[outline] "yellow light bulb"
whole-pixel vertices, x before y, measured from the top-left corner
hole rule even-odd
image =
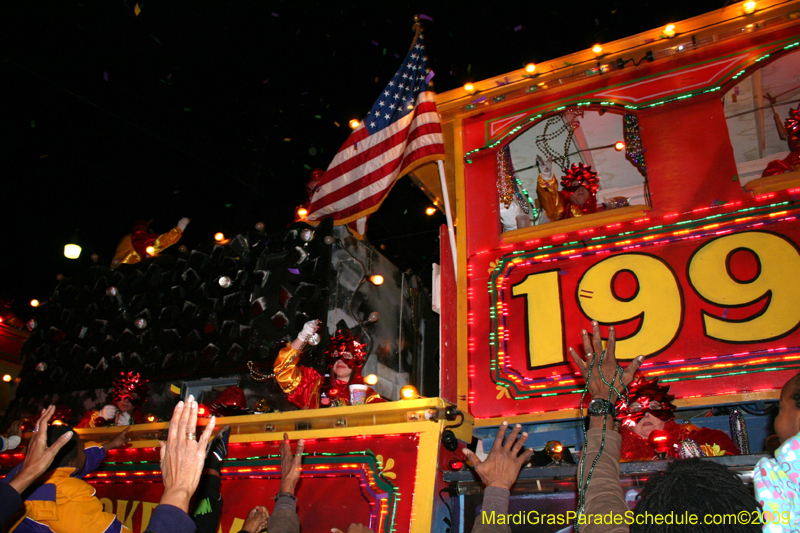
[[[400,389],[400,395],[401,399],[406,400],[410,400],[414,399],[419,398],[419,394],[416,388],[412,385],[406,385]]]
[[[744,13],[748,15],[753,13],[755,10],[756,6],[756,2],[754,1],[747,1],[742,4],[742,5]]]
[[[81,247],[75,244],[67,244],[64,248],[64,253],[65,257],[71,259],[75,259],[79,258],[81,251]]]
[[[223,233],[222,232],[218,232],[214,235],[214,239],[219,242],[225,239],[225,237]]]
[[[599,54],[603,51],[602,47],[598,44],[592,48],[592,52],[596,54]]]
[[[378,381],[378,377],[374,374],[370,374],[364,377],[364,381],[367,385],[374,386]]]
[[[427,215],[430,216],[434,215],[436,213],[436,209],[433,207],[428,207],[425,212],[426,212]]]
[[[468,83],[464,85],[464,89],[466,92],[471,93],[474,91],[474,86],[472,83]]]
[[[302,219],[301,220],[306,218],[308,214],[308,210],[307,209],[303,207],[299,207],[296,212],[298,219]]]
[[[351,129],[355,129],[359,127],[360,125],[360,121],[356,119],[351,119],[349,122]]]
[[[525,71],[530,74],[534,73],[536,69],[536,65],[534,63],[530,63],[525,66]]]
[[[625,143],[622,141],[617,141],[614,145],[614,149],[617,151],[621,151],[625,149]]]
[[[2,378],[3,382],[4,382],[8,383],[12,381],[13,377],[9,374],[4,374]]]
[[[379,274],[375,274],[375,275],[370,276],[369,281],[370,279],[370,282],[377,286],[378,285],[380,285],[384,283],[384,278],[383,276]]]
[[[40,302],[36,299],[32,299],[30,302],[31,307],[38,307],[40,304]]]
[[[665,27],[664,33],[668,38],[674,37],[675,33],[675,26],[674,24],[670,24]]]
[[[149,246],[147,247],[146,248],[146,253],[151,256],[155,254],[155,249],[153,246]]]

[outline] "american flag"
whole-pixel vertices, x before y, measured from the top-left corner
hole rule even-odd
[[[307,220],[313,222],[331,216],[337,226],[355,221],[364,222],[366,216],[377,210],[397,179],[427,163],[445,158],[442,133],[433,93],[428,87],[434,73],[428,68],[422,33],[420,32],[402,65],[376,101],[368,114],[343,145],[320,180],[320,185],[311,199]],[[364,224],[359,224],[359,233],[363,233]]]

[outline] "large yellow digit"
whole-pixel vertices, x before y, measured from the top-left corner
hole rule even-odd
[[[688,271],[690,283],[697,294],[708,302],[721,307],[734,308],[752,305],[766,299],[763,306],[749,318],[734,320],[718,317],[702,311],[703,324],[707,336],[724,342],[739,343],[763,341],[778,338],[792,332],[800,323],[800,284],[795,282],[800,268],[800,255],[794,245],[783,237],[768,232],[752,231],[724,236],[711,241],[696,250],[690,261]],[[729,270],[730,258],[738,250],[746,250],[756,255],[760,266],[758,274],[751,280],[741,281],[734,278]]]
[[[616,345],[616,358],[621,359],[631,359],[641,355],[653,355],[666,349],[675,339],[679,331],[682,320],[683,304],[678,282],[674,273],[663,261],[656,257],[638,253],[628,253],[610,257],[597,263],[587,271],[579,282],[577,298],[584,313],[590,318],[607,325],[615,325],[640,320],[640,325],[634,334],[622,339],[618,339]],[[631,298],[622,298],[615,293],[614,282],[616,274],[627,271],[634,276],[639,288]]]
[[[530,274],[521,282],[512,287],[512,293],[513,297],[526,296],[526,327],[528,343],[528,363],[531,368],[564,362],[563,317],[561,293],[559,281],[558,270]]]

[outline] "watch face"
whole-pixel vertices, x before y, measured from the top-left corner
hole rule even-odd
[[[593,399],[589,404],[588,409],[589,415],[595,416],[608,414],[608,401],[601,399]]]

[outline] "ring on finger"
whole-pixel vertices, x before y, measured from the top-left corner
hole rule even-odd
[[[192,432],[187,432],[186,435],[187,440],[197,441],[196,440],[196,433]]]

